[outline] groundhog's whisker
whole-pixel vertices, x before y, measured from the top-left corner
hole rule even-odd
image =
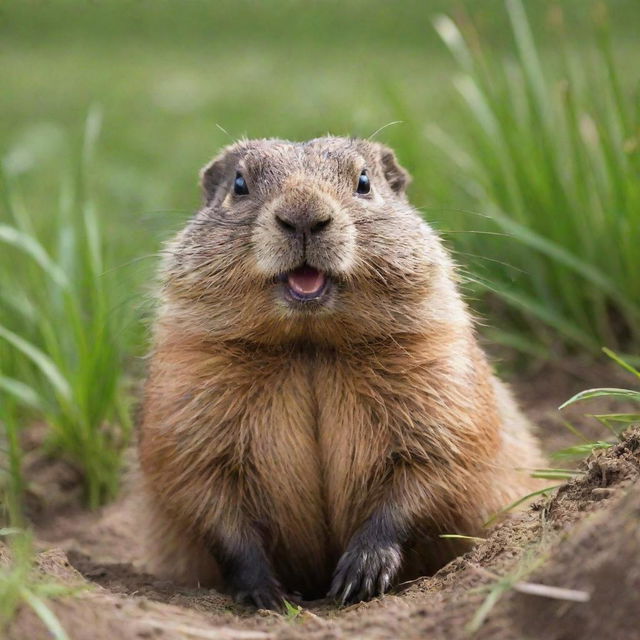
[[[502,237],[511,238],[515,237],[511,234],[507,233],[490,231],[482,230],[458,229],[438,229],[438,233],[443,234],[465,234],[463,233],[472,234],[485,235]]]
[[[506,262],[493,258],[457,249],[450,249],[450,252],[455,255],[459,255],[475,259],[477,259],[502,265],[516,272],[523,273],[525,272],[516,266]]]
[[[100,275],[105,275],[139,263],[151,259],[162,259],[163,253],[161,252],[154,253],[141,256],[137,257],[103,271]]]

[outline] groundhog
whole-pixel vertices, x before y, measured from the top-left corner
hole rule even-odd
[[[162,290],[144,398],[139,443],[143,488],[150,520],[146,530],[153,572],[187,583],[224,587],[239,600],[276,610],[290,593],[309,599],[328,595],[344,604],[384,594],[393,584],[433,572],[460,551],[441,534],[478,535],[488,517],[536,487],[529,470],[542,465],[538,446],[510,391],[496,379],[476,339],[473,320],[458,290],[453,262],[438,236],[408,202],[405,192],[410,178],[389,148],[367,140],[326,137],[301,143],[275,139],[242,141],[226,148],[201,172],[204,205],[167,247],[162,274]]]

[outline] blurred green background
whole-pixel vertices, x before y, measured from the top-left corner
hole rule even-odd
[[[425,135],[425,128],[435,121],[454,135],[464,117],[452,80],[457,68],[432,26],[434,15],[445,12],[474,21],[491,55],[513,55],[513,40],[502,0],[468,2],[352,0],[197,1],[135,0],[84,1],[8,0],[0,6],[0,147],[4,152],[26,143],[34,157],[22,161],[38,165],[23,178],[23,195],[43,217],[59,182],[59,170],[71,157],[61,132],[78,139],[89,106],[99,104],[105,117],[99,152],[99,169],[91,180],[106,225],[124,224],[127,240],[135,233],[146,247],[145,237],[157,227],[180,225],[169,213],[150,219],[150,212],[191,211],[198,203],[195,174],[220,146],[239,136],[302,139],[328,133],[367,136],[392,121],[402,120],[378,137],[397,147],[402,160],[414,175],[413,197],[417,206],[452,207],[468,204],[457,200],[447,170]],[[557,2],[531,0],[525,3],[551,79],[557,75],[555,53],[559,41],[568,37],[576,55],[581,56],[592,36],[594,3],[584,0]],[[616,57],[627,88],[638,80],[640,10],[635,0],[607,2],[614,32]],[[565,34],[550,29],[553,11],[559,7],[564,11]]]
[[[198,170],[223,146],[242,136],[304,139],[328,133],[375,137],[392,146],[414,177],[409,196],[430,223],[440,230],[461,266],[466,291],[491,343],[503,343],[524,362],[581,356],[597,359],[604,345],[634,357],[640,353],[640,5],[637,0],[468,0],[464,2],[364,0],[180,0],[4,0],[0,5],[0,156],[2,160],[0,211],[0,416],[8,435],[0,444],[11,453],[14,486],[21,453],[16,432],[35,418],[51,426],[50,450],[75,461],[87,478],[89,502],[97,505],[116,490],[119,455],[129,436],[128,404],[140,379],[158,248],[199,205]]]

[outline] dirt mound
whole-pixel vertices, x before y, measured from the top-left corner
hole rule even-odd
[[[39,554],[39,571],[71,585],[91,587],[76,596],[58,599],[51,605],[73,640],[161,638],[280,639],[304,638],[308,640],[419,638],[450,639],[470,637],[503,640],[530,638],[568,640],[575,637],[640,638],[636,622],[640,575],[640,428],[629,432],[618,445],[589,457],[582,465],[583,474],[560,488],[555,497],[541,500],[497,526],[486,540],[433,575],[400,587],[383,598],[341,609],[325,601],[303,603],[303,611],[284,616],[268,612],[256,612],[234,604],[227,596],[209,590],[181,588],[138,571],[135,562],[139,549],[132,513],[136,506],[127,496],[97,514],[65,514],[62,522],[53,521],[39,528],[39,538],[59,547]],[[37,617],[24,606],[8,631],[10,640],[37,640],[49,637]],[[574,589],[588,602],[559,600],[522,593],[530,583]],[[487,605],[487,595],[497,600],[493,607]]]
[[[529,579],[545,584],[562,584],[567,587],[583,590],[591,595],[588,605],[544,599],[537,601],[521,596],[514,597],[509,617],[519,623],[521,631],[548,640],[568,640],[572,638],[588,638],[605,637],[612,640],[630,640],[640,637],[637,615],[640,602],[640,489],[635,487],[611,507],[580,524],[570,536],[553,550],[543,569],[534,573]]]

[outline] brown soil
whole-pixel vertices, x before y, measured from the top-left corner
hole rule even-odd
[[[304,639],[309,640],[423,638],[443,639],[474,638],[503,640],[592,638],[629,639],[640,638],[636,617],[640,595],[640,428],[635,429],[613,448],[593,455],[580,466],[584,473],[561,487],[553,498],[544,498],[495,527],[486,540],[433,575],[401,586],[391,593],[374,601],[340,609],[327,601],[305,602],[300,614],[290,617],[235,605],[228,596],[209,590],[183,588],[141,572],[137,566],[141,548],[134,500],[125,489],[119,500],[96,513],[78,507],[77,475],[66,465],[37,456],[37,433],[27,460],[27,475],[32,479],[29,506],[41,552],[38,557],[38,572],[69,585],[86,587],[76,595],[57,599],[50,604],[72,640],[195,639]],[[591,384],[578,377],[541,370],[518,387],[523,404],[539,425],[547,451],[575,443],[575,438],[562,429],[556,407],[574,392]],[[38,640],[51,637],[33,612],[23,605],[8,630],[7,640]],[[586,603],[523,593],[529,583],[575,589],[590,599]],[[490,593],[496,594],[503,585],[501,596],[482,621],[477,614]],[[600,371],[592,386],[613,382]],[[583,427],[587,424],[576,409],[570,416]],[[0,546],[0,564],[7,561],[7,549]],[[597,429],[591,434],[601,438],[605,435]]]

